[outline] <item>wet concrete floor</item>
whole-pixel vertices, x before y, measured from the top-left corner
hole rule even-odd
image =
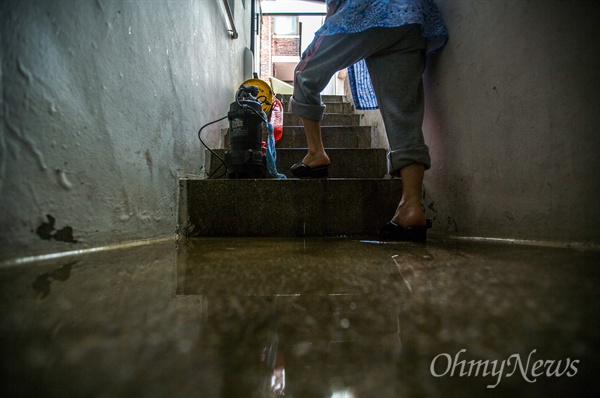
[[[374,242],[351,239],[202,238],[78,256],[24,265],[0,268],[0,298],[1,396],[120,397],[475,397],[494,396],[535,397],[598,396],[600,363],[600,251],[436,240],[425,245]]]

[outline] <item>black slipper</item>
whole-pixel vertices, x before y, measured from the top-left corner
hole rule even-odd
[[[306,177],[319,178],[323,178],[328,176],[328,171],[329,165],[316,167],[311,167],[301,162],[294,164],[291,168],[291,174],[296,177]]]
[[[427,218],[425,226],[415,227],[403,227],[391,221],[388,222],[379,232],[379,239],[382,240],[403,241],[410,242],[426,242],[427,229],[432,228],[432,220]]]

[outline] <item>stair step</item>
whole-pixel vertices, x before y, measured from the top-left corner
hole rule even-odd
[[[371,148],[371,126],[359,126],[361,115],[354,115],[354,106],[342,96],[322,96],[326,109],[321,129],[324,144],[332,162],[329,179],[230,179],[226,178],[204,179],[185,178],[180,180],[180,217],[181,233],[187,236],[212,236],[216,237],[239,236],[283,237],[304,236],[374,236],[394,213],[402,193],[401,179],[384,179],[387,170],[386,149]],[[283,137],[277,145],[278,171],[290,177],[289,168],[306,155],[306,138],[299,118],[285,112]],[[207,152],[207,168],[210,174],[219,167],[221,161]],[[225,148],[229,146],[228,132],[223,131]],[[223,159],[226,149],[218,149],[216,153]],[[284,109],[288,110],[289,95],[284,100]]]
[[[326,148],[371,148],[371,126],[324,126],[321,128],[323,143]],[[279,148],[306,148],[306,138],[303,127],[297,127],[292,126],[284,128],[282,139],[278,143]]]
[[[323,143],[326,148],[370,148],[372,141],[371,134],[372,126],[324,126],[321,128]],[[286,126],[283,131],[283,136],[276,146],[279,148],[306,148],[306,138],[303,127],[299,126]],[[229,148],[229,133],[227,129],[222,129],[225,131],[223,143],[223,148]]]
[[[324,126],[356,126],[360,125],[361,115],[355,114],[326,113],[325,113],[320,125]],[[284,126],[302,126],[302,123],[299,117],[288,112],[284,113]]]
[[[331,103],[348,103],[348,101],[345,96],[341,95],[322,95],[321,97],[321,101],[326,104]],[[293,96],[290,94],[284,94],[283,97],[283,101],[281,102],[288,103],[289,99]]]
[[[329,169],[329,176],[333,178],[383,178],[387,172],[386,149],[367,148],[361,149],[334,148],[327,151],[331,161],[331,165]],[[277,168],[279,172],[285,175],[289,178],[293,177],[290,172],[290,167],[295,163],[302,160],[306,153],[306,148],[278,148],[276,152],[277,158]],[[206,150],[207,168],[209,176],[216,171],[216,177],[225,171],[219,159]],[[225,149],[218,149],[214,151],[222,158],[224,159]],[[221,166],[220,171],[216,170]],[[222,177],[226,178],[227,174]]]
[[[354,104],[347,102],[334,102],[332,103],[325,103],[326,108],[325,111],[327,113],[333,113],[344,114],[349,115],[354,114]],[[289,106],[287,102],[283,102],[283,108],[285,112],[289,111]]]
[[[275,237],[314,236],[373,236],[394,214],[402,192],[401,180],[397,179],[239,179],[232,180],[223,179],[180,179],[181,194],[180,217],[181,232],[187,236],[252,236]]]

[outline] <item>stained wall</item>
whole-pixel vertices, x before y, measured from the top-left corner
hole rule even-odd
[[[435,219],[434,229],[441,233],[460,236],[523,239],[566,242],[600,242],[600,154],[600,47],[596,46],[600,39],[600,6],[594,1],[529,0],[436,0],[449,30],[450,39],[443,52],[430,58],[425,72],[426,110],[424,133],[432,158],[432,168],[426,174],[424,204],[429,215]],[[381,142],[386,146],[383,125],[376,120]],[[366,117],[372,123],[373,114]]]
[[[174,235],[177,230],[178,177],[203,174],[204,161],[197,134],[199,127],[226,114],[235,90],[244,78],[244,49],[250,45],[250,0],[231,0],[239,38],[233,41],[228,32],[230,28],[223,1],[148,1],[8,0],[0,4],[2,56],[1,68],[2,98],[0,133],[0,258],[78,249],[141,239]],[[208,144],[218,144],[221,125],[217,123],[204,131]]]

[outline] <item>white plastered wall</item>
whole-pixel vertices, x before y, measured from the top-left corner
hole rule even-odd
[[[600,7],[592,1],[531,0],[437,0],[451,38],[443,52],[430,58],[425,72],[426,110],[424,133],[432,158],[432,168],[426,174],[424,204],[430,217],[435,218],[434,229],[441,233],[461,236],[571,242],[600,243],[600,208],[597,204],[600,196],[600,58]],[[363,122],[377,125],[375,146],[386,146],[385,131],[377,111],[367,111]]]
[[[140,239],[175,235],[177,228],[178,178],[189,174],[202,175],[203,156],[197,136],[199,126],[226,114],[236,88],[243,81],[244,49],[249,45],[250,1],[233,0],[236,25],[240,38],[232,41],[223,1],[148,1],[10,0],[0,3],[2,53],[1,71],[2,91],[2,119],[0,125],[0,258],[73,250]],[[206,142],[216,146],[221,138],[218,124],[205,129]]]

